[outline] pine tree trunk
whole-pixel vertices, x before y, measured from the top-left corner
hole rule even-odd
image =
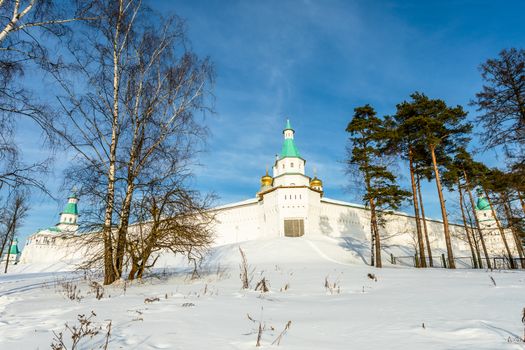
[[[374,228],[372,222],[372,218],[370,218],[370,236],[371,242],[370,251],[371,255],[370,262],[370,266],[375,266],[375,235]]]
[[[517,191],[518,197],[520,201],[523,212],[525,213],[525,201],[521,192],[519,191]]]
[[[435,145],[429,145],[431,153],[433,166],[434,170],[436,184],[441,208],[443,223],[445,239],[447,248],[447,255],[449,262],[448,267],[452,269],[456,268],[453,254],[450,234],[447,214],[444,200],[443,196],[441,183],[440,178],[439,171],[435,154]]]
[[[421,176],[417,175],[417,186],[419,201],[420,206],[421,210],[421,217],[423,224],[423,229],[425,237],[425,241],[427,249],[427,253],[429,261],[429,266],[433,268],[433,263],[431,247],[430,245],[428,231],[423,202],[420,183],[420,177]]]
[[[471,241],[471,239],[469,227],[468,227],[464,208],[463,201],[463,192],[461,188],[461,184],[459,178],[458,180],[458,188],[460,204],[460,208],[462,216],[465,231],[472,256],[474,268],[478,268],[478,265],[476,253],[474,249],[472,240],[474,239],[473,236]]]
[[[471,235],[473,242],[477,258],[479,268],[483,268],[482,258],[481,255],[481,251],[478,243],[479,239],[480,238],[476,238],[476,233],[475,235],[476,230],[473,223],[468,210],[466,207],[466,202],[465,204],[466,199],[464,197],[464,200],[463,204],[466,214],[468,214],[468,220],[467,224],[471,229]]]
[[[382,266],[381,253],[381,248],[379,232],[378,227],[376,211],[374,199],[370,199],[371,215],[371,226],[373,227],[373,231],[375,243],[375,262],[376,262],[375,266],[379,268],[383,267]]]
[[[491,212],[494,218],[504,244],[507,255],[509,259],[511,269],[515,269],[515,265],[513,259],[512,253],[511,252],[503,229],[495,211],[492,202],[486,189],[484,189],[484,192],[488,202],[491,209]]]
[[[475,223],[477,228],[480,240],[488,268],[491,269],[490,257],[489,257],[481,227],[477,216],[476,211],[474,199],[472,194],[468,177],[465,171],[463,171],[464,178],[466,183],[466,189],[469,196],[470,201],[473,214]],[[481,259],[480,262],[480,268],[483,268],[483,265]]]
[[[504,204],[505,214],[511,230],[519,257],[521,262],[521,267],[525,269],[525,256],[522,243],[517,232],[512,219],[512,214],[510,204],[508,201],[508,197],[507,196],[507,200]]]
[[[424,249],[423,237],[421,228],[421,224],[419,214],[419,210],[417,194],[416,185],[414,176],[413,157],[412,150],[410,147],[408,153],[409,162],[409,166],[413,198],[414,208],[416,226],[418,247],[419,251],[419,262],[420,260],[419,267],[426,267],[425,248]]]

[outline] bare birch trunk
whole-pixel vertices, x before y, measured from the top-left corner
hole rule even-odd
[[[31,0],[29,4],[20,12],[19,11],[20,4],[20,0],[15,0],[14,10],[11,19],[8,24],[4,27],[0,33],[0,43],[5,39],[10,32],[14,29],[16,25],[32,8],[34,6],[35,0]]]
[[[116,166],[116,152],[118,140],[119,108],[119,95],[120,85],[119,62],[120,51],[118,43],[119,41],[120,27],[124,9],[123,6],[123,0],[119,0],[119,8],[118,19],[116,23],[115,34],[113,45],[113,108],[112,113],[113,117],[112,124],[112,132],[109,156],[108,183],[106,208],[103,231],[104,241],[104,267],[105,273],[104,280],[104,284],[111,284],[118,278],[114,258],[112,232],[112,219],[114,206]]]
[[[433,166],[434,170],[437,189],[440,202],[441,209],[443,222],[444,232],[447,249],[447,255],[449,262],[448,268],[455,269],[455,264],[454,257],[452,249],[450,233],[449,228],[448,218],[446,210],[445,203],[443,196],[441,183],[440,178],[439,171],[435,154],[435,145],[429,145],[431,153]]]
[[[8,246],[7,257],[4,273],[7,273],[10,259],[10,253],[12,244],[14,240],[16,226],[17,218],[17,212],[15,211],[12,222],[13,223],[12,228],[11,236],[10,241]]]

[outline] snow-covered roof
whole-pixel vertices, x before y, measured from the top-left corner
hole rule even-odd
[[[251,198],[249,199],[237,202],[227,204],[216,207],[211,210],[220,210],[227,209],[235,207],[243,206],[252,204],[256,204],[258,202],[258,198]]]

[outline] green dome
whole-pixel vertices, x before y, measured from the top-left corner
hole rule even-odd
[[[488,210],[490,209],[490,205],[487,199],[488,198],[483,197],[479,197],[477,201],[476,208],[478,210]]]

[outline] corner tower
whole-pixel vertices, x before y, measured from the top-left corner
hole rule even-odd
[[[60,214],[60,221],[56,226],[62,231],[74,232],[78,230],[78,207],[77,205],[79,200],[75,190],[69,195],[68,202],[63,210]]]
[[[476,215],[480,224],[481,229],[495,229],[495,219],[493,216],[491,207],[489,202],[481,190],[477,192],[478,197],[476,205]]]

